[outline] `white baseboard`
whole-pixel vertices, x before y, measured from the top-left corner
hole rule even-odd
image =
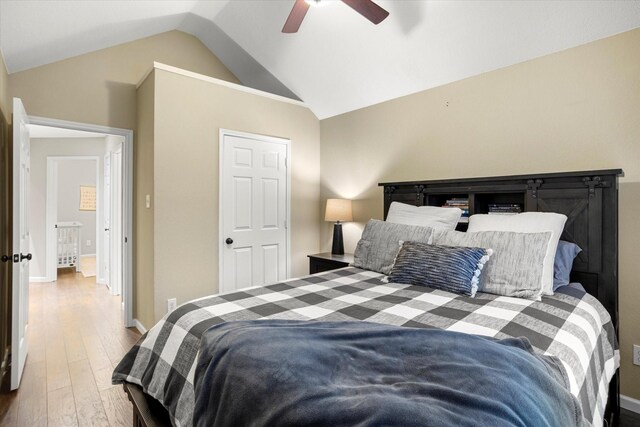
[[[29,277],[29,282],[38,283],[52,282],[46,277]]]
[[[147,330],[137,318],[134,318],[133,320],[135,328],[142,334],[143,334],[147,332]]]
[[[620,404],[621,408],[640,414],[640,400],[635,399],[624,395],[620,395]]]
[[[91,257],[96,257],[96,254],[84,254],[80,255],[80,258]]]
[[[105,280],[103,279],[97,279],[96,282],[96,284],[102,285],[106,285],[107,284]]]

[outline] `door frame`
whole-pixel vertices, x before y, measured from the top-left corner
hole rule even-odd
[[[286,247],[286,278],[291,278],[291,195],[292,191],[291,184],[291,140],[286,138],[277,137],[245,132],[231,130],[220,128],[218,146],[219,144],[219,163],[218,180],[219,184],[218,203],[219,226],[218,235],[218,255],[219,261],[218,284],[218,292],[220,293],[224,276],[224,260],[223,253],[225,245],[223,241],[224,230],[223,217],[223,208],[221,201],[224,188],[223,178],[224,146],[224,136],[232,136],[265,142],[269,142],[286,145],[286,157],[285,161],[286,171]]]
[[[102,186],[104,204],[101,224],[101,229],[104,229],[102,245],[102,249],[105,253],[102,259],[102,263],[99,267],[103,274],[102,281],[97,273],[97,282],[104,284],[111,290],[111,287],[109,282],[110,276],[110,269],[108,272],[106,266],[111,263],[110,256],[111,245],[110,230],[111,226],[109,222],[109,238],[107,242],[106,216],[109,215],[110,220],[111,211],[111,186],[109,186],[109,190],[106,189],[106,181],[107,169],[109,172],[109,182],[111,182],[111,151],[107,151],[103,157],[103,163]],[[109,165],[107,168],[107,158]],[[97,264],[95,268],[99,268]]]
[[[114,135],[123,137],[123,209],[123,264],[124,278],[122,291],[124,310],[124,327],[134,327],[133,312],[133,247],[134,243],[133,226],[133,130],[84,123],[34,116],[28,116],[31,124],[68,129]]]
[[[101,226],[98,214],[102,208],[100,201],[102,191],[100,188],[100,156],[81,156],[47,156],[46,187],[46,234],[45,238],[46,256],[46,282],[52,282],[57,280],[56,232],[55,223],[57,222],[58,200],[58,162],[62,160],[76,160],[80,161],[85,160],[95,161],[96,165],[96,235],[95,239],[96,249],[96,260],[100,258],[102,241],[100,237]],[[96,282],[98,283],[98,276],[96,276]],[[82,248],[82,240],[79,243]],[[77,263],[80,263],[80,255]]]
[[[115,272],[119,279],[117,286],[112,279],[114,276],[114,257],[112,257],[112,252],[114,240],[120,240],[122,244],[124,243],[123,234],[122,232],[118,238],[118,233],[114,234],[110,233],[116,223],[116,229],[124,230],[123,217],[118,218],[112,214],[118,210],[122,211],[124,206],[122,200],[124,193],[124,189],[122,177],[123,165],[123,159],[124,147],[121,146],[110,152],[110,198],[109,207],[110,211],[109,216],[110,221],[109,225],[110,235],[109,262],[109,278],[105,278],[109,283],[110,291],[112,295],[118,295],[114,290],[118,291],[123,295],[124,279],[124,266],[122,262],[116,262],[117,268]],[[113,160],[116,153],[120,156],[119,165],[120,170],[118,175],[113,173],[114,164]],[[114,181],[114,176],[118,183],[120,194],[115,194]],[[118,198],[117,195],[121,196],[116,207],[119,209],[114,209],[115,202]]]

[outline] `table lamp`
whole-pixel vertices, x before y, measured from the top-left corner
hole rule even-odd
[[[341,221],[353,221],[352,210],[352,204],[351,200],[343,199],[328,199],[326,204],[325,221],[335,221],[334,227],[332,249],[331,253],[337,255],[344,255],[344,247]]]

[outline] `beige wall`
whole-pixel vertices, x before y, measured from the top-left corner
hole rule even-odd
[[[156,61],[237,83],[238,79],[196,38],[179,31],[171,31],[157,35],[9,75],[10,96],[21,97],[28,114],[37,116],[130,129],[134,129],[136,122],[136,90],[135,86]]]
[[[11,121],[12,106],[10,104],[10,97],[8,87],[8,75],[3,56],[0,50],[0,109],[4,115],[8,123],[12,122]]]
[[[292,193],[291,255],[293,277],[308,273],[307,254],[318,251],[319,233],[320,128],[318,119],[306,108],[160,70],[155,71],[155,105],[154,186],[155,201],[154,222],[155,319],[166,313],[167,298],[177,298],[179,303],[198,297],[214,293],[218,291],[218,208],[219,128],[280,137],[291,139]]]
[[[81,197],[80,186],[92,186],[98,191],[97,179],[100,157],[95,160],[78,160],[66,159],[58,161],[57,204],[57,222],[77,221],[81,223],[80,231],[79,252],[80,256],[87,255],[97,256],[96,243],[98,237],[97,226],[97,210],[80,210]]]
[[[153,82],[137,93],[136,85],[156,61],[235,83],[240,82],[197,38],[179,31],[172,31],[9,75],[3,74],[4,66],[0,63],[0,105],[5,113],[9,115],[2,104],[7,83],[10,90],[6,97],[13,96],[22,98],[28,114],[32,115],[134,130],[135,167],[139,168],[134,178],[134,227],[137,240],[153,246],[153,210],[146,210],[143,200],[137,195],[153,194],[153,109],[139,108],[137,102],[153,106]],[[153,324],[153,264],[152,251],[137,245],[134,251],[134,318],[138,318],[147,328]],[[137,114],[143,114],[142,119],[136,119]]]
[[[154,191],[154,116],[155,111],[154,94],[155,72],[152,72],[137,91],[137,140],[134,146],[134,216],[133,220],[134,244],[134,308],[133,317],[138,319],[147,329],[154,325],[154,264],[153,260],[154,242],[154,207],[155,203]],[[151,195],[151,203],[150,208],[146,208],[146,194]]]
[[[370,218],[381,218],[383,198],[377,183],[383,181],[466,177],[623,167],[626,175],[620,186],[620,296],[622,376],[622,394],[640,399],[640,367],[631,364],[632,343],[640,344],[640,289],[636,265],[640,247],[640,149],[640,29],[617,36],[339,116],[321,121],[321,200],[334,196],[355,198],[354,214],[358,223],[345,225],[345,249],[352,252],[363,224]],[[321,246],[328,250],[330,239],[330,225],[324,225]]]

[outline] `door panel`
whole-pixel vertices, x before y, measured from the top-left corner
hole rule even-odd
[[[269,151],[267,152],[263,152],[263,165],[264,169],[273,169],[277,170],[279,166],[279,152]]]
[[[29,196],[30,158],[30,144],[27,126],[28,122],[28,117],[20,99],[14,97],[13,104],[13,251],[14,258],[12,284],[12,355],[11,390],[18,389],[26,359],[28,348],[29,268],[29,260],[30,256],[29,247],[30,240],[29,223]]]
[[[251,287],[253,282],[252,273],[252,269],[247,267],[253,264],[253,249],[250,245],[249,247],[239,247],[233,249],[234,255],[234,263],[233,267],[235,274],[235,281],[236,289],[246,287]]]
[[[561,239],[576,243],[582,250],[574,261],[573,270],[575,271],[595,273],[601,271],[602,261],[601,245],[602,233],[602,188],[595,188],[591,193],[587,187],[583,189],[568,190],[548,189],[538,189],[535,197],[531,196],[528,201],[527,210],[533,210],[543,212],[555,212],[565,214],[567,219]]]
[[[272,245],[264,245],[262,248],[262,253],[263,275],[262,279],[263,283],[272,283],[278,281],[278,268],[279,249],[279,245],[276,244]]]
[[[235,200],[233,215],[234,219],[234,229],[237,231],[241,230],[248,231],[252,229],[252,211],[253,189],[253,181],[251,177],[241,177],[235,176],[234,179],[235,183],[233,196]]]
[[[234,167],[244,167],[251,168],[252,166],[253,149],[234,147],[235,158],[235,162]]]
[[[262,180],[262,196],[263,200],[262,219],[262,230],[278,228],[278,222],[279,216],[278,207],[279,196],[278,192],[279,188],[279,181],[276,179],[267,178]]]
[[[220,189],[221,229],[223,243],[221,257],[221,276],[220,291],[227,291],[284,280],[287,273],[287,232],[286,228],[288,191],[286,162],[287,150],[287,141],[277,142],[270,138],[263,139],[259,136],[244,137],[233,135],[223,134],[221,145],[221,185]]]

